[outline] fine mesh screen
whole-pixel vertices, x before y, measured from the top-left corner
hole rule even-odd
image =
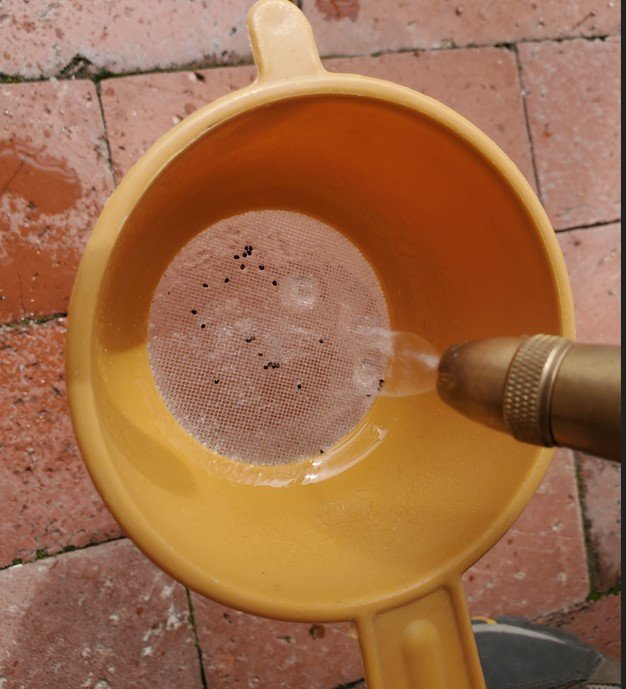
[[[254,464],[280,464],[320,454],[353,429],[369,408],[382,384],[388,354],[357,333],[390,328],[385,298],[376,275],[360,251],[338,231],[313,218],[288,211],[268,210],[249,212],[220,221],[198,235],[173,259],[160,281],[152,301],[148,328],[150,360],[156,384],[171,413],[187,431],[208,447],[228,458]]]

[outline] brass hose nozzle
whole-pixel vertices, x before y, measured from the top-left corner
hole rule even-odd
[[[621,428],[621,350],[619,346],[579,344],[557,336],[535,335],[523,338],[505,337],[481,340],[453,346],[444,352],[438,368],[437,389],[442,400],[465,416],[513,436],[520,441],[543,446],[563,446],[619,461]]]

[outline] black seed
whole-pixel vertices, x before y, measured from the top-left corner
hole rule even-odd
[[[300,385],[299,383],[297,386],[297,389],[301,389],[302,387],[301,383]]]
[[[258,353],[258,356],[261,357],[263,356],[263,353]]]
[[[324,450],[322,449],[320,449],[320,454],[324,454]]]
[[[206,327],[206,326],[204,323],[200,325],[201,329],[205,329]]]
[[[245,341],[246,343],[250,343],[252,342],[256,339],[255,336],[250,336],[248,339],[247,337]]]
[[[241,271],[242,270],[245,268],[245,264],[241,264],[240,267]]]
[[[247,257],[248,254],[245,250],[242,255],[243,258]]]
[[[268,365],[264,365],[263,367],[266,371],[268,369]]]
[[[215,379],[214,382],[214,384],[218,384],[219,383],[219,379]]]
[[[272,285],[274,286],[278,286],[276,285],[278,284],[276,280],[274,280],[273,282],[272,280]]]
[[[265,266],[264,265],[260,265],[259,268],[259,270],[263,271],[265,268]]]
[[[322,344],[324,343],[324,340],[323,339],[319,339],[319,343]]]
[[[229,281],[229,278],[225,278],[224,281],[226,283],[230,282]]]
[[[240,256],[238,255],[234,255],[234,259],[237,260],[241,259],[240,258]]]
[[[191,312],[194,316],[195,315],[197,314],[197,310],[196,309],[192,309]]]
[[[207,283],[203,283],[203,288],[207,288],[208,286],[208,284]]]

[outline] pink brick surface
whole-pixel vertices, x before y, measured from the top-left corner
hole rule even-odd
[[[201,689],[201,679],[194,637],[188,618],[189,612],[185,590],[153,565],[126,540],[0,571],[0,683],[7,689],[79,689],[152,689],[156,687],[184,689]]]
[[[567,267],[573,294],[576,323],[577,339],[582,342],[613,344],[619,344],[621,340],[621,224],[613,224],[586,229],[565,232],[557,234]]]
[[[205,0],[189,1],[165,0],[149,4],[124,0],[118,2],[71,0],[61,3],[51,3],[46,0],[6,0],[0,19],[0,72],[33,78],[71,72],[78,62],[94,72],[105,70],[113,72],[142,71],[195,64],[221,64],[250,58],[250,50],[245,29],[245,18],[253,0]],[[361,54],[387,50],[504,43],[520,40],[615,34],[620,26],[620,3],[612,0],[582,0],[564,3],[557,0],[490,2],[483,0],[416,0],[409,2],[358,0],[303,0],[303,10],[312,23],[321,54]]]
[[[237,60],[250,54],[245,25],[246,12],[252,3],[247,0],[228,0],[194,1],[164,0],[157,2],[90,0],[70,0],[53,4],[47,0],[8,0],[2,7],[0,22],[0,72],[20,75],[28,78],[57,75],[70,65],[76,56],[81,56],[90,62],[94,73],[105,69],[112,72],[141,71],[199,62],[211,63]]]
[[[69,545],[81,546],[119,536],[119,528],[96,493],[78,452],[71,427],[63,377],[63,343],[65,331],[64,321],[54,321],[41,325],[0,330],[0,567],[8,565],[16,558],[27,560],[33,559],[38,548],[56,552]]]
[[[64,81],[56,83],[0,84],[0,259],[2,263],[0,274],[0,322],[8,322],[27,317],[66,311],[77,265],[87,237],[113,184],[108,165],[102,118],[94,84],[86,81]]]
[[[616,595],[607,595],[598,600],[584,603],[570,610],[562,611],[540,618],[538,622],[561,628],[574,634],[604,654],[619,658],[621,657],[621,593]]]
[[[532,617],[576,604],[585,599],[589,589],[586,555],[573,457],[571,451],[559,450],[538,490],[518,520],[493,549],[484,556],[464,577],[470,608],[473,614],[497,615],[503,613]]]
[[[581,2],[564,2],[557,0],[507,0],[503,2],[487,2],[483,0],[417,0],[397,2],[393,0],[304,0],[304,10],[311,22],[322,55],[368,53],[383,50],[494,44],[530,39],[558,38],[567,36],[608,34],[618,32],[620,24],[620,3],[601,0],[585,0]]]
[[[357,640],[349,634],[350,624],[313,624],[280,622],[256,617],[232,610],[193,594],[195,619],[204,662],[207,684],[212,689],[329,689],[352,682],[364,675]]]
[[[598,591],[605,591],[619,584],[621,571],[621,466],[611,461],[582,455],[579,460],[579,468],[582,491],[583,513],[586,519],[591,557],[590,562],[593,588]]]
[[[514,55],[505,49],[486,48],[445,52],[387,55],[376,58],[336,59],[326,61],[325,66],[332,71],[354,72],[394,81],[418,90],[453,107],[482,129],[508,153],[527,178],[533,183],[532,165],[522,106],[519,83]],[[101,83],[102,99],[116,175],[120,177],[147,147],[182,118],[218,97],[250,83],[256,73],[252,67],[209,70],[196,73],[156,74],[107,80]]]
[[[620,218],[620,77],[619,66],[621,41],[612,39],[605,42],[577,40],[560,43],[533,43],[519,46],[523,82],[527,92],[527,105],[542,198],[554,226],[558,229],[614,220]]]

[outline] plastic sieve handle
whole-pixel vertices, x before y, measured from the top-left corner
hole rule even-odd
[[[364,662],[368,689],[485,689],[485,684],[472,631],[470,619],[460,581],[457,580],[415,601],[400,607],[360,619],[357,623],[360,644]]]
[[[258,68],[258,83],[281,81],[286,79],[321,76],[326,73],[321,63],[310,24],[301,10],[288,0],[258,0],[249,11],[247,25],[255,62]]]

